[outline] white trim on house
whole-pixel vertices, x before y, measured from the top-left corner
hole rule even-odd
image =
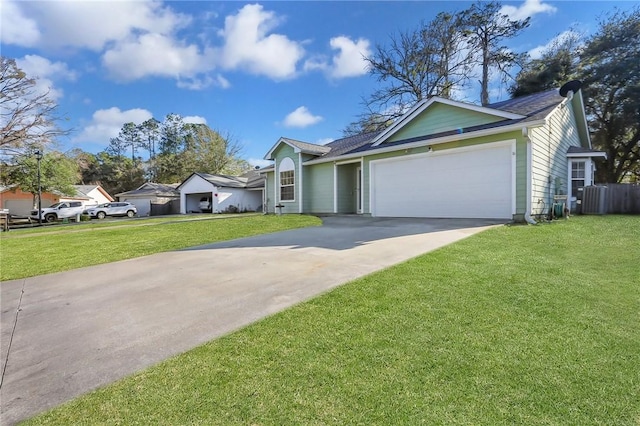
[[[303,212],[303,179],[302,166],[303,168],[302,159],[302,153],[300,152],[298,153],[299,161],[298,167],[299,169],[299,176],[298,180],[299,182],[299,204],[298,211],[301,215]],[[295,179],[294,182],[295,184]]]
[[[337,215],[337,208],[338,204],[337,195],[337,171],[338,163],[334,161],[333,168],[333,213]]]
[[[418,141],[389,147],[385,147],[374,149],[364,152],[366,156],[397,151],[401,151],[413,148],[446,143],[450,142],[476,138],[504,133],[523,129],[524,127],[531,128],[543,126],[547,124],[546,119],[536,120],[537,121],[528,122],[526,126],[520,123],[467,133],[451,135],[432,139],[425,139]],[[304,165],[311,165],[334,161],[335,162],[339,159],[345,160],[350,158],[363,157],[363,151],[351,154],[344,154],[346,155],[330,158],[321,158],[307,161]]]
[[[567,153],[566,156],[568,158],[582,158],[601,157],[606,158],[607,154],[604,152],[576,152],[574,153]]]
[[[278,200],[279,203],[292,203],[296,201],[296,193],[295,189],[298,178],[296,174],[296,170],[295,163],[291,157],[283,157],[280,161],[277,176],[278,174],[278,183],[277,188],[280,196]],[[280,176],[282,172],[286,172],[288,171],[293,171],[294,174],[293,179],[293,199],[289,200],[283,200],[281,197],[282,192],[281,190],[282,188]],[[285,167],[283,171],[282,166],[283,163],[285,163]],[[285,161],[289,159],[290,165]]]
[[[438,102],[446,105],[453,106],[498,117],[506,119],[521,119],[526,117],[518,114],[517,114],[485,107],[451,100],[438,97],[432,97],[417,104],[401,117],[401,118],[380,134],[372,141],[372,146],[378,146],[401,129],[408,123],[434,103]]]

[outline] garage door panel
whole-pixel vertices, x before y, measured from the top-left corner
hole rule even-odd
[[[417,217],[502,218],[511,218],[512,210],[512,149],[510,144],[497,147],[478,149],[462,152],[422,154],[389,161],[372,162],[372,213],[377,216]]]

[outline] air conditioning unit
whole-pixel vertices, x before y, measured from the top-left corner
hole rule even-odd
[[[602,215],[607,213],[607,205],[606,200],[607,190],[607,186],[589,186],[584,188],[582,199],[582,214],[598,214]]]

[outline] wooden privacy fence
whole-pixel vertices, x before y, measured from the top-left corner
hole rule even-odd
[[[640,214],[640,185],[634,184],[607,184],[607,213],[620,214]]]
[[[640,185],[634,184],[605,184],[607,185],[585,187],[583,192],[582,201],[582,214],[640,214]]]

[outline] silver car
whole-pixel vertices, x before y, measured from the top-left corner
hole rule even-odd
[[[86,212],[89,216],[98,218],[99,219],[103,219],[107,216],[122,216],[133,217],[137,214],[137,210],[134,204],[126,202],[112,202],[108,203],[104,203],[92,208],[88,209]]]

